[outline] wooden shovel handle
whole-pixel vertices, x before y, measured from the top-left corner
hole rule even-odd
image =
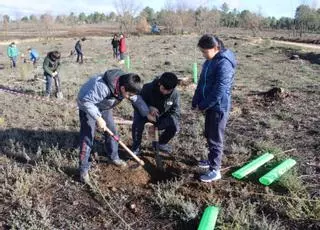
[[[121,145],[126,151],[131,156],[142,166],[144,165],[144,161],[142,160],[133,153],[119,138],[118,136],[114,135],[112,131],[107,127],[105,127],[104,131],[108,133],[111,137]]]

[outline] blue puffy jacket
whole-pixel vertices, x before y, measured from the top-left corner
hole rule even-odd
[[[35,49],[31,49],[31,52],[29,53],[29,57],[31,61],[37,60],[39,58],[39,54],[38,53]]]
[[[192,102],[192,107],[196,108],[197,107],[201,110],[210,110],[227,112],[230,110],[231,100],[231,91],[235,73],[236,63],[235,56],[231,50],[225,49],[215,55],[213,59],[205,61],[203,65],[202,71],[200,77]]]

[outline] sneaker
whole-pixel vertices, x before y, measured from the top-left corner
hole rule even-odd
[[[172,151],[172,146],[168,144],[159,144],[159,151],[169,154],[171,154],[173,150]],[[152,145],[152,146],[155,151],[156,147],[156,142],[154,141],[153,140]]]
[[[112,160],[112,163],[115,165],[119,167],[127,167],[127,163],[121,159],[116,159],[118,160]]]
[[[136,156],[140,156],[141,154],[140,148],[139,148],[135,150],[132,150],[132,151]],[[134,158],[130,155],[128,155],[127,158],[127,160],[130,160]]]
[[[203,182],[210,182],[215,181],[221,179],[221,175],[220,171],[213,170],[208,172],[207,173],[200,176],[200,180]]]
[[[137,156],[141,155],[141,151],[140,148],[135,149],[137,150],[132,150],[133,153]]]
[[[57,92],[56,95],[57,99],[63,99],[63,95],[62,92]]]
[[[201,168],[205,169],[209,169],[210,165],[208,160],[200,160],[198,163],[198,167]]]
[[[80,180],[81,182],[86,184],[89,185],[91,184],[90,179],[88,172],[83,172],[85,173],[80,173]]]

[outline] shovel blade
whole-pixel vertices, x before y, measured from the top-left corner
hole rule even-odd
[[[159,147],[159,143],[156,143],[155,155],[156,165],[159,170],[164,171],[163,163],[160,155]]]

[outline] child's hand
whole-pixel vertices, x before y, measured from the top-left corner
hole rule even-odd
[[[150,111],[150,114],[155,117],[158,117],[159,115],[159,110],[156,108],[152,106],[149,107]]]
[[[98,117],[96,120],[96,124],[98,128],[99,129],[103,131],[105,131],[106,127],[106,123],[104,119],[102,117]]]
[[[157,121],[157,117],[152,115],[151,112],[147,115],[148,120],[151,122],[155,123]]]

